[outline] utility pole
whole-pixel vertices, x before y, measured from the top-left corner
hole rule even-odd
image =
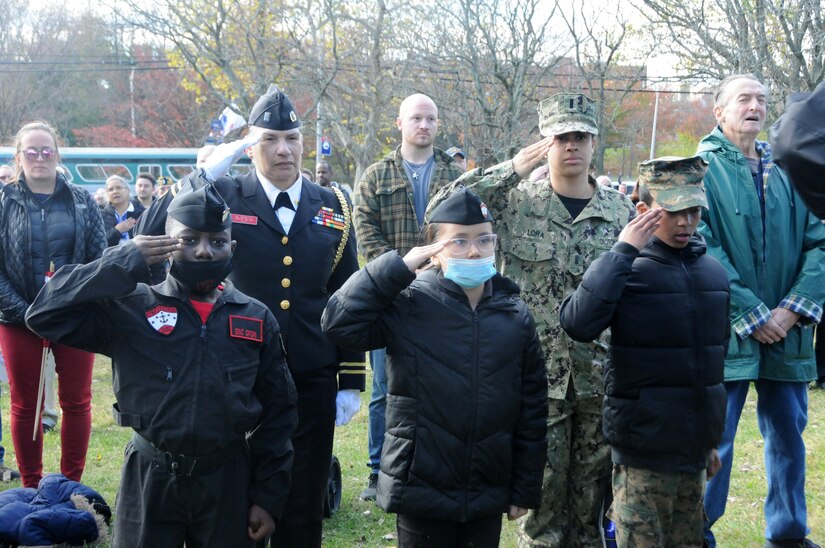
[[[132,59],[130,75],[129,78],[130,100],[131,114],[131,133],[133,137],[136,137],[136,124],[135,101],[135,91],[134,87],[135,67],[135,63]]]
[[[650,160],[654,159],[655,155],[656,140],[657,126],[658,114],[659,96],[659,92],[657,89],[655,96],[655,101],[653,123],[651,140],[650,151]]]

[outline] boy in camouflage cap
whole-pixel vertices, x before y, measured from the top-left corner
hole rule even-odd
[[[540,131],[546,138],[521,150],[513,159],[486,170],[472,170],[437,195],[428,210],[461,185],[466,185],[486,203],[496,222],[499,245],[497,264],[500,272],[517,282],[522,289],[521,295],[534,316],[546,361],[548,380],[548,450],[543,478],[541,507],[531,511],[520,523],[519,543],[523,546],[595,546],[601,543],[598,526],[604,498],[609,493],[610,451],[601,431],[603,384],[602,375],[610,335],[605,333],[595,342],[580,343],[568,338],[560,326],[558,313],[563,297],[573,292],[593,259],[612,248],[623,226],[636,214],[627,196],[597,184],[588,172],[595,148],[597,103],[580,93],[556,93],[538,105]],[[547,161],[548,176],[531,182],[527,177],[539,163]]]
[[[700,157],[684,158],[669,156],[650,160],[639,164],[640,201],[645,203],[649,210],[653,201],[665,211],[673,213],[693,208],[707,208],[708,204],[706,199],[703,180],[708,164]]]
[[[716,447],[721,439],[725,418],[724,357],[729,337],[728,309],[730,297],[728,277],[720,263],[707,253],[703,237],[695,232],[703,210],[707,205],[702,181],[707,165],[699,156],[691,158],[660,158],[640,164],[640,200],[636,207],[640,214],[625,227],[614,247],[589,266],[579,287],[562,304],[560,316],[561,325],[573,340],[590,341],[609,326],[612,332],[609,362],[605,369],[604,434],[612,449],[614,502],[608,515],[617,525],[618,546],[703,546],[703,495],[706,478],[714,475],[721,465]]]

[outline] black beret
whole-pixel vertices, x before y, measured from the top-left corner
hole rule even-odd
[[[266,94],[260,97],[252,108],[248,120],[248,125],[260,127],[279,131],[300,128],[301,124],[290,100],[276,85],[271,85]]]
[[[222,197],[212,185],[208,184],[192,192],[182,192],[177,194],[168,206],[167,215],[192,229],[204,232],[220,232],[231,226],[231,220],[228,206]]]
[[[452,194],[435,208],[430,217],[429,222],[451,223],[462,225],[471,225],[494,221],[486,205],[482,202],[480,198],[465,187],[462,187]]]

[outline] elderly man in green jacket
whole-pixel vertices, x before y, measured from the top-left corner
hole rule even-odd
[[[728,401],[725,431],[719,449],[723,469],[709,482],[704,501],[709,522],[705,533],[710,546],[716,546],[710,527],[723,515],[729,489],[734,440],[740,415],[751,383],[755,385],[758,394],[757,417],[764,440],[768,490],[765,505],[767,547],[816,547],[807,537],[808,533],[805,496],[805,450],[802,433],[807,422],[807,383],[816,377],[812,340],[812,325],[820,322],[825,294],[825,228],[806,208],[781,168],[773,164],[769,144],[755,140],[766,119],[768,91],[753,75],[734,75],[723,80],[716,91],[714,113],[719,126],[701,141],[697,151],[709,164],[705,182],[709,208],[698,229],[707,241],[709,253],[717,258],[727,270],[731,286],[730,322],[733,331],[725,364],[725,383]]]

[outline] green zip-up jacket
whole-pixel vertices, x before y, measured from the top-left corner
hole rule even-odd
[[[756,147],[761,156],[764,183],[765,213],[764,229],[758,198],[747,159],[718,127],[700,142],[698,152],[709,164],[705,180],[708,206],[698,230],[706,239],[709,253],[720,261],[726,270],[731,284],[730,322],[735,336],[731,337],[725,364],[725,381],[765,379],[784,381],[809,381],[816,377],[812,340],[813,324],[820,320],[825,299],[825,228],[807,209],[798,195],[792,188],[784,171],[772,163],[769,144],[757,141]],[[780,342],[768,346],[760,343],[749,334],[769,319],[771,310],[778,307],[788,308],[801,315],[800,320]]]

